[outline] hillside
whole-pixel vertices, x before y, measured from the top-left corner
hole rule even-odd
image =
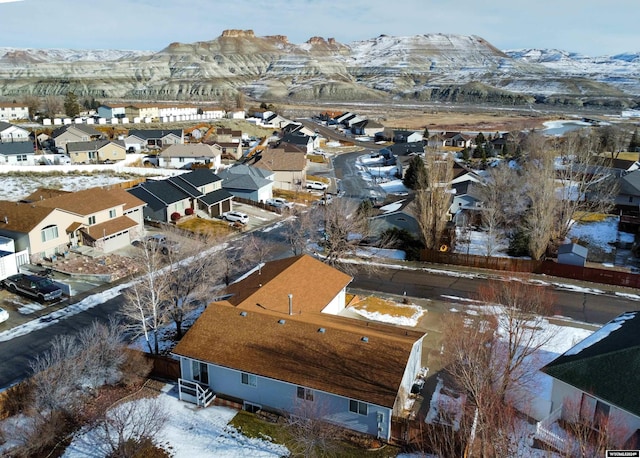
[[[560,52],[530,50],[502,52],[478,36],[430,34],[401,37],[382,36],[345,45],[330,39],[314,37],[302,44],[293,44],[283,35],[257,37],[252,31],[228,30],[212,41],[189,43],[173,43],[157,53],[126,51],[41,50],[0,48],[0,97],[16,98],[26,95],[62,95],[73,90],[77,95],[105,99],[210,101],[232,96],[237,90],[260,100],[331,101],[406,101],[472,103],[492,103],[498,105],[525,105],[543,103],[580,106],[635,107],[640,97],[640,57],[635,56],[589,59]]]

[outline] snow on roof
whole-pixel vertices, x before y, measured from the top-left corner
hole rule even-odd
[[[636,312],[627,312],[615,318],[595,332],[564,353],[564,356],[576,355],[582,351],[607,337],[614,331],[618,330],[628,320],[632,319],[636,316]]]

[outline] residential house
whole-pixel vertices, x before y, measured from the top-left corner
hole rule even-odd
[[[344,126],[348,126],[349,121],[357,117],[357,114],[350,112],[346,112],[336,117],[334,117],[335,124],[340,124]],[[363,118],[359,118],[360,121]]]
[[[423,156],[425,154],[425,150],[424,145],[422,141],[418,142],[402,143],[395,143],[387,148],[391,151],[394,156],[412,156],[419,155]]]
[[[297,190],[302,189],[306,182],[307,162],[306,154],[294,153],[290,153],[278,148],[279,149],[266,149],[253,157],[253,166],[273,173],[274,188],[289,190]]]
[[[160,118],[174,116],[174,117],[181,116],[194,116],[198,114],[198,107],[191,105],[164,105],[158,107],[158,115]]]
[[[450,206],[449,211],[457,225],[482,224],[481,218],[483,198],[482,192],[480,184],[472,181],[464,181],[457,183],[451,185],[454,192],[452,202]]]
[[[628,448],[636,450],[640,447],[640,398],[637,394],[640,383],[640,312],[633,311],[621,314],[545,366],[541,370],[552,378],[551,402],[550,417],[539,423],[537,437],[543,441],[549,435],[542,434],[554,420],[570,420],[580,418],[592,424],[594,435],[598,433],[599,426],[606,420],[611,421],[611,436],[619,435],[618,444],[612,444],[612,448]]]
[[[472,147],[473,137],[463,134],[459,132],[446,132],[442,137],[442,146],[445,146],[459,148],[467,148]]]
[[[421,142],[423,139],[422,133],[414,131],[400,130],[389,128],[384,128],[384,130],[380,131],[375,134],[375,141],[392,141],[395,143],[406,143]]]
[[[149,220],[165,222],[173,221],[172,215],[176,213],[181,217],[186,214],[187,209],[200,210],[205,211],[208,216],[216,216],[232,209],[232,195],[222,188],[222,179],[208,169],[197,169],[191,172],[160,180],[147,181],[127,190],[127,191],[147,204],[144,210],[144,217]]]
[[[0,201],[0,235],[14,240],[17,251],[29,250],[31,262],[38,262],[45,257],[49,258],[80,245],[88,245],[107,253],[130,244],[131,240],[138,237],[143,230],[142,209],[145,204],[119,188],[108,189],[100,188],[93,188],[82,191],[70,192],[40,193],[40,199],[31,197],[28,201],[16,202]]]
[[[243,154],[242,143],[236,142],[221,142],[217,141],[215,142],[204,142],[220,149],[222,158],[225,159],[238,160],[242,158]]]
[[[67,144],[75,142],[87,142],[104,138],[104,135],[99,131],[88,125],[82,124],[71,124],[67,125],[64,125],[53,131],[51,136],[55,143],[55,146],[61,148],[67,149]]]
[[[307,127],[302,124],[298,122],[290,122],[281,129],[283,136],[287,134],[294,133],[294,132],[312,137],[317,137],[317,132],[308,127]]]
[[[208,119],[223,119],[226,115],[226,111],[220,107],[202,107],[201,109],[203,118]]]
[[[99,117],[107,119],[116,118],[120,119],[126,117],[126,111],[125,113],[126,104],[103,104],[98,107],[97,112]]]
[[[228,300],[210,303],[172,352],[180,359],[179,395],[182,400],[202,404],[200,394],[214,393],[217,397],[242,402],[244,408],[251,411],[263,410],[284,414],[300,415],[311,412],[327,422],[386,440],[393,439],[392,424],[397,417],[407,416],[404,407],[421,365],[423,333],[390,325],[374,323],[335,315],[345,308],[346,288],[352,278],[306,254],[266,263],[260,269],[230,288]]]
[[[290,120],[270,111],[265,111],[259,119],[258,125],[259,125],[265,128],[280,129],[284,126],[291,122]]]
[[[28,106],[19,103],[7,102],[0,102],[0,120],[10,120],[29,119],[29,110]]]
[[[24,142],[5,143],[0,143],[0,164],[19,165],[36,165],[36,158],[34,148],[32,142]]]
[[[139,151],[147,149],[160,149],[167,146],[177,144],[184,144],[184,133],[182,129],[163,130],[130,130],[124,141],[125,146],[128,151],[134,150]]]
[[[308,136],[301,132],[297,131],[286,134],[282,137],[279,142],[279,146],[285,143],[291,144],[301,148],[307,153],[312,153],[315,148],[319,147],[319,137],[316,139],[317,136]]]
[[[389,229],[396,229],[405,230],[416,237],[420,232],[420,227],[415,216],[415,210],[414,195],[412,194],[404,197],[400,197],[374,209],[374,213],[370,219],[371,228],[373,233],[378,235]]]
[[[234,110],[226,112],[226,117],[230,119],[245,119],[245,111],[243,110]]]
[[[354,135],[358,135],[374,137],[378,133],[384,130],[384,126],[381,124],[372,120],[365,119],[351,124],[351,133]]]
[[[131,120],[135,118],[146,119],[144,118],[154,119],[158,119],[160,115],[159,114],[159,108],[157,104],[141,103],[135,103],[137,104],[132,104],[125,107],[125,117]]]
[[[194,143],[192,144],[174,144],[160,152],[158,156],[159,166],[167,168],[177,168],[190,169],[198,165],[204,165],[215,170],[219,168],[221,164],[222,147],[215,145],[211,145],[203,143]]]
[[[123,141],[112,141],[104,139],[86,142],[74,142],[67,145],[68,153],[72,163],[77,164],[100,163],[113,163],[126,159],[126,150]]]
[[[228,128],[220,128],[220,127],[216,129],[216,141],[226,143],[241,143],[242,141],[243,134],[241,130],[235,130]]]
[[[14,125],[6,122],[0,121],[0,142],[4,143],[17,142],[27,142],[31,140],[29,131],[20,127]]]
[[[222,187],[233,195],[242,198],[258,202],[263,202],[272,197],[274,172],[272,171],[251,166],[244,164],[238,164],[220,171],[218,175],[223,180]]]

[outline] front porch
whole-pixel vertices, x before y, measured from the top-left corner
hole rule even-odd
[[[209,387],[201,385],[200,383],[179,378],[178,381],[178,388],[179,400],[189,402],[196,404],[199,407],[206,408],[214,402],[216,398],[216,394],[211,391]]]

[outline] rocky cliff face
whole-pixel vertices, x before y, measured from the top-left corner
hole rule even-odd
[[[16,98],[27,94],[46,95],[63,95],[72,90],[79,96],[92,96],[100,99],[209,100],[229,96],[239,90],[253,97],[275,101],[284,99],[341,101],[391,100],[395,99],[425,101],[478,102],[515,105],[537,103],[634,105],[640,93],[640,72],[632,62],[624,78],[612,81],[575,71],[569,72],[532,58],[530,53],[507,55],[479,37],[438,34],[397,37],[384,36],[344,45],[331,38],[313,37],[303,44],[293,44],[283,35],[256,37],[252,30],[226,30],[216,40],[187,44],[174,42],[158,53],[102,51],[22,50],[0,50],[0,96]]]

